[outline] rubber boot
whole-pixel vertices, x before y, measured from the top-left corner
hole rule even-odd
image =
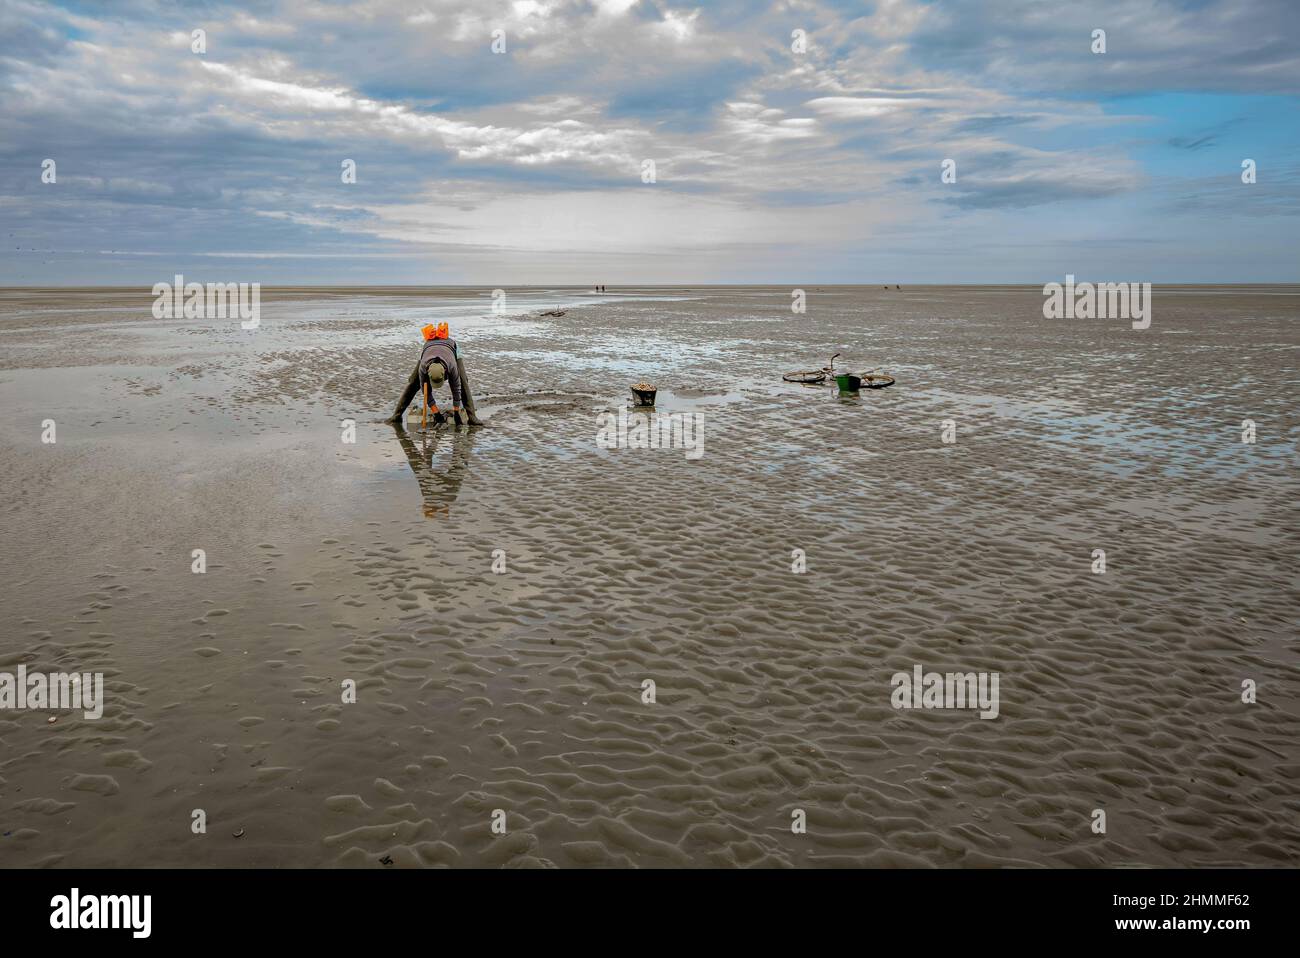
[[[404,415],[411,402],[420,392],[420,382],[418,362],[400,397],[393,413],[385,422],[391,423],[401,423]]]
[[[464,409],[467,415],[467,425],[472,426],[484,426],[483,422],[477,417],[475,405],[466,371],[462,359],[457,354],[457,371],[460,378]]]

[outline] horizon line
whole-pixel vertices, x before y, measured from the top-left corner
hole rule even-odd
[[[483,289],[567,289],[596,292],[587,285],[567,283],[546,284],[532,283],[501,284],[471,283],[425,284],[352,284],[256,283],[263,290],[339,290],[378,289],[389,290]],[[613,290],[674,289],[686,291],[697,289],[822,289],[828,288],[900,290],[903,283],[823,282],[814,284],[806,283],[694,283],[687,285],[672,283],[620,284]],[[0,291],[64,291],[71,290],[152,291],[152,285],[63,284],[59,285],[0,285]],[[1228,281],[1195,282],[1146,280],[1136,281],[1156,286],[1194,288],[1283,286],[1300,286],[1300,279],[1246,282]],[[907,288],[1038,288],[1044,283],[1021,282],[952,283],[908,283]],[[1114,280],[1077,279],[1076,284],[1091,282],[1119,282]],[[1047,283],[1060,281],[1052,278]],[[205,284],[219,281],[207,280]]]

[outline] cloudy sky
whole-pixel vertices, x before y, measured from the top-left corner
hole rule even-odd
[[[518,284],[1043,282],[1064,277],[1161,282],[1300,281],[1300,15],[1295,0],[1046,0],[686,3],[675,0],[288,0],[246,4],[154,2],[43,3],[0,0],[0,284],[149,284],[182,272],[189,280],[282,283]],[[1242,160],[1256,161],[1257,183],[1242,184]],[[1095,29],[1105,29],[1106,53],[1092,53]],[[206,53],[192,51],[194,30],[206,31]],[[955,161],[956,182],[941,182],[944,160]],[[42,182],[44,160],[54,159],[56,183]],[[343,161],[355,161],[356,183],[343,183]],[[642,182],[646,160],[654,161],[655,183]],[[505,52],[492,51],[496,30],[504,31]]]

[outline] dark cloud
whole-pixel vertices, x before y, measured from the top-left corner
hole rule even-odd
[[[934,5],[909,39],[911,54],[924,66],[988,80],[1029,93],[1068,90],[1090,94],[1168,91],[1300,94],[1300,20],[1294,0],[1234,0],[1225,3],[1200,0],[1156,0],[1138,5],[1126,0],[1098,0],[1086,4],[1032,0],[959,0],[950,4]],[[1091,53],[1092,30],[1106,31],[1106,53]]]
[[[974,116],[960,122],[954,127],[955,132],[962,133],[988,133],[1033,122],[1035,117],[1028,115],[1003,115]]]

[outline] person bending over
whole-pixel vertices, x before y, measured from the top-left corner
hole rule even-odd
[[[419,394],[423,403],[427,397],[436,425],[448,419],[432,400],[433,391],[446,381],[452,393],[452,417],[457,425],[482,426],[482,421],[478,419],[467,376],[455,341],[449,338],[447,323],[441,323],[436,326],[427,324],[422,330],[425,343],[415,368],[411,375],[392,415],[387,421],[391,423],[401,422],[402,417],[413,398]]]

